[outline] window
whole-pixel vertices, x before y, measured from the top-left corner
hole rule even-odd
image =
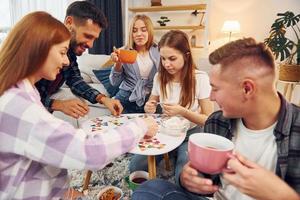
[[[0,44],[2,40],[3,41],[11,27],[16,23],[25,15],[31,12],[39,10],[41,11],[45,11],[49,13],[53,16],[62,21],[63,21],[65,14],[66,9],[68,5],[68,4],[73,1],[67,0],[29,0],[25,1],[21,0],[1,0],[1,4],[0,11],[1,15],[0,22]]]
[[[1,15],[0,22],[0,44],[3,41],[7,34],[11,26],[11,22],[9,8],[9,0],[1,0],[1,4],[0,11]]]

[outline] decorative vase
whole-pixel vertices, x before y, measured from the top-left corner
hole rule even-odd
[[[161,1],[162,0],[151,0],[151,6],[162,6]]]
[[[281,64],[279,67],[279,80],[292,82],[296,82],[300,81],[300,65],[286,64]]]

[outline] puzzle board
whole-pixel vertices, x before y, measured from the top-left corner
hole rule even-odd
[[[144,155],[157,155],[161,154],[166,153],[174,149],[181,144],[185,137],[185,133],[182,137],[175,137],[163,134],[162,135],[159,130],[155,137],[149,139],[145,138],[140,141],[137,147],[130,151],[132,153]],[[93,134],[104,134],[108,130],[120,126],[125,123],[129,120],[139,117],[140,118],[144,118],[147,116],[144,114],[123,114],[118,117],[115,117],[110,115],[106,115],[89,120],[83,123],[82,128],[87,132]],[[154,114],[150,116],[152,116],[157,122],[159,126],[161,124],[161,120],[163,116],[159,114]]]

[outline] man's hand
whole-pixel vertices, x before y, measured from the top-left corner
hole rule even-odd
[[[102,97],[101,100],[103,104],[104,105],[111,111],[112,115],[117,116],[118,116],[122,113],[123,109],[123,107],[120,102],[120,101],[116,99],[112,99],[108,97]]]
[[[89,108],[87,104],[84,102],[78,99],[72,99],[68,100],[54,100],[51,108],[54,110],[60,111],[67,115],[68,115],[76,119],[80,118],[78,117],[83,117],[89,112]]]
[[[180,175],[180,179],[181,185],[187,189],[188,191],[200,194],[210,194],[215,192],[218,190],[218,186],[214,185],[213,184],[212,180],[198,176],[198,174],[197,170],[191,167],[190,162],[188,162],[183,168],[183,169]]]
[[[241,155],[237,154],[235,158],[233,158],[228,161],[228,165],[235,173],[224,173],[223,175],[224,179],[228,181],[228,182],[236,187],[239,191],[256,199],[272,200],[281,199],[298,200],[300,199],[299,195],[282,180],[276,175],[272,172],[263,168],[257,164],[253,162],[248,160]]]

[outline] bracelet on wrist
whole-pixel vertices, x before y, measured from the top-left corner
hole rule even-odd
[[[99,94],[97,98],[97,101],[101,104],[103,104],[103,98],[106,98],[107,96],[103,94]]]

